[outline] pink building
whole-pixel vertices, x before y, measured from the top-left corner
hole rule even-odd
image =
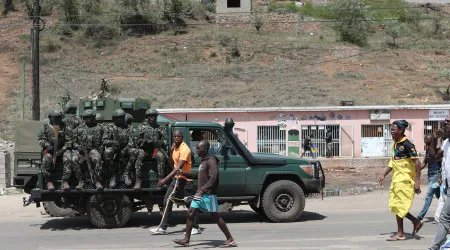
[[[320,157],[325,155],[325,142],[324,138],[327,128],[331,130],[333,138],[333,155],[339,157],[381,157],[390,156],[392,140],[390,133],[390,127],[392,122],[399,119],[407,120],[410,124],[405,134],[413,141],[418,152],[423,152],[424,148],[423,136],[440,127],[440,122],[449,114],[450,104],[440,105],[410,105],[388,106],[343,106],[321,107],[284,107],[262,108],[221,108],[199,109],[159,109],[161,113],[169,117],[179,120],[204,121],[217,122],[223,124],[227,117],[232,117],[236,123],[235,132],[250,151],[280,154],[299,157],[301,153],[301,146],[305,136],[311,136],[314,147],[314,154]]]

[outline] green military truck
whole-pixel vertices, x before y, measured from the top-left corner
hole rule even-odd
[[[219,203],[227,203],[236,206],[243,204],[249,204],[252,209],[268,218],[274,222],[289,222],[297,220],[301,215],[304,209],[306,196],[321,192],[325,185],[325,176],[319,161],[310,162],[303,159],[293,158],[270,154],[252,153],[244,146],[234,133],[234,122],[230,117],[222,127],[219,123],[170,120],[161,115],[157,119],[168,127],[169,139],[174,128],[184,131],[184,141],[193,148],[197,141],[191,141],[190,134],[194,131],[201,131],[204,138],[211,142],[210,154],[217,156],[220,160],[220,184],[218,192]],[[154,204],[161,204],[166,190],[157,187],[156,163],[150,159],[144,163],[142,181],[142,189],[138,191],[128,188],[123,185],[118,188],[98,191],[92,185],[81,191],[72,190],[67,192],[62,190],[49,191],[45,189],[39,167],[39,154],[22,151],[31,149],[18,147],[16,153],[16,175],[14,179],[15,186],[24,188],[26,193],[30,193],[29,199],[24,201],[24,205],[35,203],[38,207],[42,201],[45,207],[51,204],[52,209],[60,212],[86,214],[93,225],[102,228],[121,227],[126,224],[132,213],[146,207],[150,210]],[[197,171],[200,160],[194,153],[193,173]],[[30,133],[34,131],[28,123],[26,126]],[[29,139],[28,144],[35,142]]]

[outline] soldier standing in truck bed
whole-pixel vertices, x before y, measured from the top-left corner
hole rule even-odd
[[[65,125],[62,121],[63,117],[63,112],[59,110],[55,110],[50,112],[49,117],[49,123],[43,124],[38,132],[38,142],[41,147],[42,151],[42,173],[48,190],[54,190],[55,188],[52,181],[51,175],[54,169],[54,167],[57,157],[60,158],[61,154],[61,150],[64,143],[65,137],[64,133],[65,129]]]
[[[80,125],[81,125],[82,122],[80,118],[76,116],[77,111],[77,107],[75,103],[71,102],[68,102],[65,106],[65,110],[64,115],[63,122],[66,126],[67,133],[71,136],[72,131]]]
[[[137,190],[141,189],[141,168],[143,164],[145,157],[145,152],[141,149],[138,148],[140,143],[139,142],[139,133],[137,129],[132,125],[133,120],[133,116],[130,114],[126,114],[125,118],[127,125],[127,131],[129,138],[128,145],[124,148],[125,153],[128,157],[127,163],[123,177],[126,185],[129,186],[132,184],[131,176],[131,172],[134,168],[135,172],[135,177],[136,179],[134,189]]]
[[[158,175],[159,181],[167,175],[167,164],[168,158],[167,151],[166,147],[168,138],[166,128],[157,124],[157,119],[159,112],[155,109],[148,109],[145,113],[147,120],[142,123],[139,128],[140,133],[139,138],[141,142],[140,148],[144,150],[144,152],[152,158],[155,158],[157,163]]]
[[[92,176],[95,182],[95,186],[98,191],[104,189],[101,183],[103,180],[103,174],[101,154],[102,152],[102,144],[103,130],[99,127],[97,125],[95,121],[96,113],[92,110],[85,110],[82,115],[84,123],[76,128],[74,132],[73,140],[74,146],[78,151],[82,153],[84,160],[90,160],[87,164],[91,164]],[[86,159],[87,156],[90,159]]]
[[[128,137],[126,129],[125,116],[124,110],[120,109],[114,110],[112,115],[113,123],[109,124],[104,127],[103,140],[104,155],[104,159],[111,176],[109,183],[109,188],[114,188],[117,183],[117,176],[119,176],[119,165],[116,161],[121,158],[121,153],[123,149],[127,146],[128,142]]]

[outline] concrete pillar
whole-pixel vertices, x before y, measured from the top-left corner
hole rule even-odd
[[[11,162],[10,153],[6,151],[0,151],[0,189],[4,189],[10,187],[11,185]]]

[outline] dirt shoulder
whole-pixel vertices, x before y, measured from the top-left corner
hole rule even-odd
[[[342,196],[362,193],[381,189],[386,190],[389,188],[392,178],[392,173],[388,174],[385,179],[382,187],[377,184],[379,178],[383,173],[386,167],[337,167],[333,168],[325,168],[326,183],[325,192],[329,192],[332,195],[336,195],[337,190],[340,190],[340,195]],[[428,185],[426,169],[421,172],[421,180],[422,186]]]

